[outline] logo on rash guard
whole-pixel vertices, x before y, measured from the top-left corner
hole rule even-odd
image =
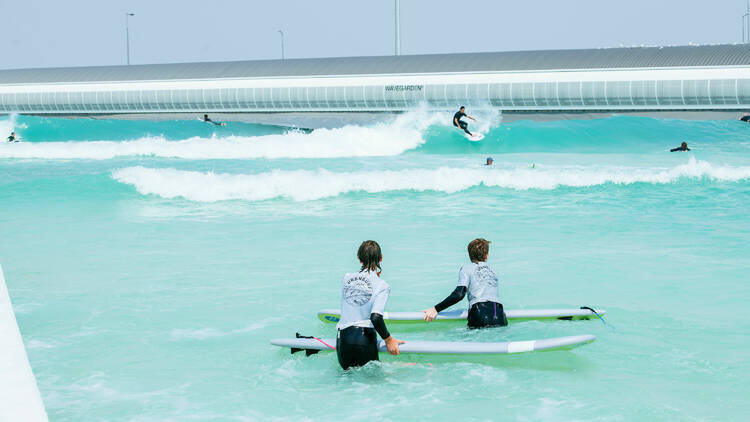
[[[361,306],[370,301],[372,294],[372,285],[369,278],[361,275],[357,275],[347,280],[344,287],[344,296],[347,303],[354,306]]]
[[[479,265],[476,271],[478,283],[482,285],[486,285],[492,287],[497,287],[498,283],[498,279],[496,274],[492,268],[487,265]]]

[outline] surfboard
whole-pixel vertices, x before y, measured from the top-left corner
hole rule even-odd
[[[453,355],[496,355],[568,349],[584,345],[592,342],[597,338],[593,335],[578,335],[562,337],[523,341],[501,342],[481,342],[404,340],[406,342],[399,346],[400,354]],[[299,351],[306,351],[308,355],[323,351],[334,351],[336,340],[332,338],[311,339],[307,338],[281,338],[270,340],[272,345],[291,349],[292,353]],[[384,340],[379,340],[378,345],[379,352],[387,352]]]
[[[46,422],[48,419],[32,369],[29,362],[10,299],[3,275],[2,267],[0,267],[0,395],[0,421],[15,421]]]
[[[576,320],[597,319],[596,315],[588,309],[522,309],[518,310],[505,310],[507,319],[516,322],[531,320],[551,321],[560,320]],[[424,314],[421,312],[386,312],[383,316],[388,323],[424,323],[423,318]],[[468,316],[468,310],[463,309],[444,311],[439,314],[435,321],[465,321]],[[321,321],[329,323],[337,323],[340,318],[340,309],[324,309],[318,312],[318,317]],[[606,314],[606,310],[596,309],[596,312],[600,315]]]
[[[227,123],[223,122],[205,121],[203,118],[199,117],[196,119],[202,122],[209,123],[215,124],[214,125],[223,127],[227,125],[225,124]]]
[[[480,133],[475,133],[474,136],[470,136],[467,134],[465,134],[465,137],[470,141],[474,142],[478,142],[484,139],[484,135]]]

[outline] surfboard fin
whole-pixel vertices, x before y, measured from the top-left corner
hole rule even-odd
[[[297,352],[305,351],[306,355],[306,356],[310,356],[319,353],[319,350],[313,349],[293,348],[291,348],[291,354],[293,354]]]

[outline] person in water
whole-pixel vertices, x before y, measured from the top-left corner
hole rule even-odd
[[[15,132],[11,132],[11,134],[7,137],[7,141],[10,142],[17,142],[15,134]]]
[[[339,363],[343,369],[364,365],[370,361],[379,360],[376,333],[383,339],[390,354],[399,355],[399,344],[405,343],[390,335],[383,319],[385,308],[390,292],[390,287],[380,276],[381,272],[382,252],[377,242],[368,239],[360,245],[357,255],[361,265],[359,272],[345,274],[342,281],[341,302],[341,316],[337,326],[336,350]]]
[[[747,113],[746,113],[741,117],[740,116],[739,120],[745,122],[750,122],[750,115]]]
[[[212,123],[221,127],[222,123],[213,121],[213,120],[209,118],[207,114],[204,114],[203,119],[204,122],[207,122]]]
[[[490,242],[482,238],[476,238],[468,244],[468,252],[471,263],[463,265],[459,272],[458,285],[448,297],[430,309],[424,310],[424,320],[429,323],[436,318],[438,313],[459,302],[468,294],[469,305],[468,324],[469,328],[477,328],[495,326],[507,326],[507,320],[503,307],[499,300],[498,287],[498,278],[494,270],[487,263]]]
[[[470,136],[474,136],[468,129],[468,124],[460,119],[465,116],[472,120],[477,121],[473,117],[466,114],[465,111],[465,107],[461,106],[458,112],[455,113],[453,117],[453,125],[462,129]]]
[[[484,165],[490,166],[488,165],[493,165],[494,163],[494,161],[492,157],[488,157],[486,160],[486,164]]]
[[[681,146],[676,148],[671,149],[670,152],[686,151],[690,151],[686,142],[682,142]]]

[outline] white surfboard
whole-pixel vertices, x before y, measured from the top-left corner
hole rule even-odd
[[[474,136],[470,136],[467,134],[465,134],[465,137],[470,141],[474,142],[478,142],[484,139],[484,135],[480,133],[475,133]]]
[[[529,352],[568,349],[587,344],[593,342],[597,338],[593,335],[577,335],[562,337],[523,341],[501,342],[424,341],[403,339],[405,343],[399,346],[400,354],[458,355],[491,355],[512,354]],[[311,339],[307,338],[284,338],[270,340],[272,345],[293,349],[292,353],[299,351],[310,351],[315,354],[319,351],[334,351],[336,340],[332,338]],[[384,340],[379,340],[378,345],[379,352],[387,352]]]
[[[597,317],[593,312],[587,309],[522,309],[518,310],[505,310],[506,316],[509,321],[513,320],[516,322],[530,320],[552,321],[559,320],[569,320],[596,319]],[[383,316],[387,323],[424,323],[423,316],[425,315],[421,312],[385,312]],[[468,316],[468,310],[463,309],[444,311],[439,313],[435,321],[465,321]],[[324,309],[318,312],[318,317],[321,321],[329,323],[337,323],[340,318],[340,309]],[[596,309],[596,312],[600,315],[606,314],[606,310]]]
[[[0,266],[0,421],[15,421],[44,422],[48,421],[47,416],[33,372],[29,362],[2,273],[2,269]]]

